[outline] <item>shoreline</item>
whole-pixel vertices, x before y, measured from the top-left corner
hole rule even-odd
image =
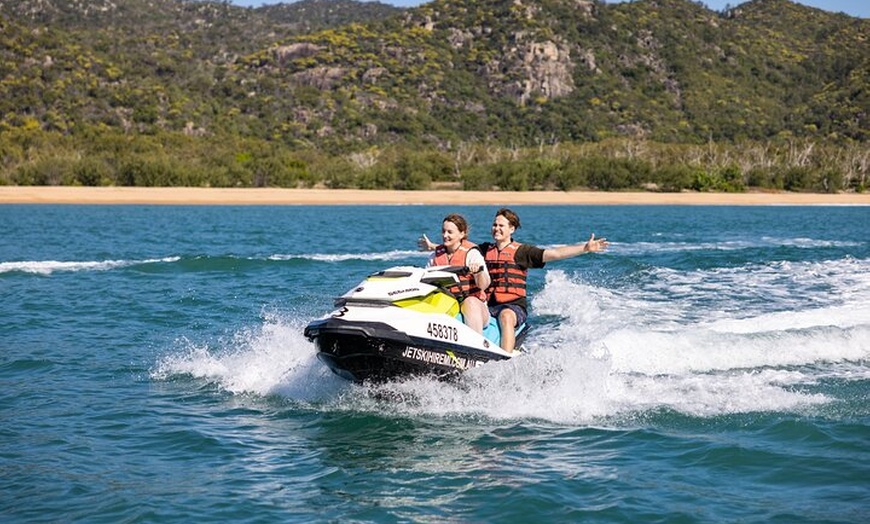
[[[415,191],[336,189],[226,188],[156,187],[0,186],[0,204],[169,205],[470,205],[757,205],[870,205],[870,193],[851,193],[829,194],[776,192],[724,193],[652,193],[646,192],[544,191],[511,192],[489,191],[427,190]]]

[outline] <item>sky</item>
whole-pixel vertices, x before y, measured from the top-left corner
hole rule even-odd
[[[870,18],[870,0],[796,0],[799,3],[833,12],[843,12],[853,16],[864,18]],[[716,11],[722,11],[727,4],[734,6],[741,4],[744,0],[703,0],[708,7]],[[241,6],[252,6],[256,7],[264,5],[281,3],[282,0],[230,0],[233,4]],[[419,0],[378,0],[383,3],[403,7],[413,7],[426,2]],[[619,0],[606,0],[610,3],[615,3]],[[292,0],[283,0],[284,3],[292,3]]]

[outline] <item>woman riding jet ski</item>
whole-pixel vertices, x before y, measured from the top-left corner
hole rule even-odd
[[[410,267],[398,266],[374,273],[335,301],[338,309],[321,319],[311,322],[304,330],[305,336],[316,344],[318,358],[337,374],[353,381],[386,380],[396,377],[416,374],[453,375],[491,360],[507,360],[515,355],[500,349],[501,338],[497,322],[491,317],[480,334],[463,322],[459,302],[448,289],[459,285],[461,275],[467,272],[467,266]],[[516,329],[517,346],[522,342],[527,329],[525,323]]]

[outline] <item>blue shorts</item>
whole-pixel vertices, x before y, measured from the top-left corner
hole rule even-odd
[[[526,322],[527,316],[525,309],[517,305],[511,304],[499,304],[501,305],[491,306],[489,308],[490,315],[497,320],[500,312],[505,309],[509,309],[514,312],[517,318],[517,322],[516,326],[519,326]]]

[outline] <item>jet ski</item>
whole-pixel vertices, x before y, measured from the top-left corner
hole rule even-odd
[[[335,311],[306,325],[303,335],[315,344],[318,358],[338,375],[355,382],[372,381],[378,382],[413,375],[433,375],[440,378],[451,377],[487,362],[510,359],[516,354],[504,351],[500,346],[501,334],[496,320],[491,318],[482,335],[464,325],[458,301],[447,289],[459,281],[458,276],[469,269],[459,266],[418,267],[398,266],[376,272],[335,300]],[[520,347],[528,328],[524,324],[516,329],[516,347]]]

